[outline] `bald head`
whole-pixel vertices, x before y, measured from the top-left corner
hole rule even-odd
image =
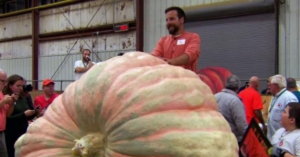
[[[0,78],[5,77],[5,80],[7,76],[5,71],[1,69],[0,70]]]
[[[0,70],[0,90],[1,92],[6,85],[7,83],[7,77],[6,72],[1,69]]]
[[[252,76],[249,81],[249,87],[251,87],[257,90],[259,86],[259,81],[260,81],[258,77],[256,76]]]

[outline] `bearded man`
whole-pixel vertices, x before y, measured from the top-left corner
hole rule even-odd
[[[184,24],[186,20],[186,17],[184,12],[181,8],[177,7],[170,7],[165,10],[166,20],[166,26],[168,30],[170,35],[162,37],[158,42],[155,48],[151,54],[164,60],[171,65],[180,66],[186,69],[196,72],[197,67],[197,63],[200,53],[200,36],[196,33],[189,32],[184,30]]]

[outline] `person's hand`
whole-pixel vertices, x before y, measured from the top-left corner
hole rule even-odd
[[[93,65],[93,62],[91,61],[88,62],[88,66],[90,69]]]
[[[166,60],[167,63],[171,65],[171,60]]]
[[[14,99],[13,101],[13,97],[8,95],[5,95],[2,100],[3,103],[6,104],[13,105]]]
[[[17,101],[19,98],[19,94],[17,93],[13,93],[11,96],[13,97],[14,101]]]
[[[287,152],[285,152],[284,157],[295,157],[293,155]]]
[[[36,112],[35,110],[27,110],[24,112],[26,117],[29,117],[37,113]]]
[[[263,125],[263,132],[266,136],[267,132],[267,126],[265,125]]]
[[[45,110],[41,110],[43,111],[38,111],[37,118],[38,116],[38,118],[43,116],[45,112]]]
[[[167,62],[167,59],[162,57],[154,56],[156,57]]]
[[[166,62],[171,65],[173,65],[173,60],[169,59],[171,60],[167,60]]]

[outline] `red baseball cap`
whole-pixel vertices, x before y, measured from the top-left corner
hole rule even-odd
[[[43,86],[46,86],[50,84],[56,84],[52,81],[54,80],[49,79],[45,79],[43,82]]]

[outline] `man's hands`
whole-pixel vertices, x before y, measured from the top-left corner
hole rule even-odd
[[[18,100],[19,96],[20,95],[15,93],[10,96],[11,95],[4,95],[3,99],[1,101],[1,106],[6,104],[10,105],[14,105],[14,102]]]
[[[14,93],[11,95],[14,101],[17,101],[19,98],[19,93]]]
[[[264,134],[266,135],[267,133],[267,128],[266,124],[262,124],[262,129]]]
[[[175,58],[169,59],[164,58],[160,57],[157,57],[167,62],[168,64],[172,65],[181,66],[179,65],[184,65],[188,64],[189,60],[189,56],[188,55],[184,53],[185,54],[183,54],[180,56]]]
[[[12,96],[6,95],[5,95],[2,100],[3,105],[4,104],[7,104],[12,105],[14,101],[14,98]]]
[[[94,65],[92,61],[89,61],[88,63],[88,67],[89,69]]]

